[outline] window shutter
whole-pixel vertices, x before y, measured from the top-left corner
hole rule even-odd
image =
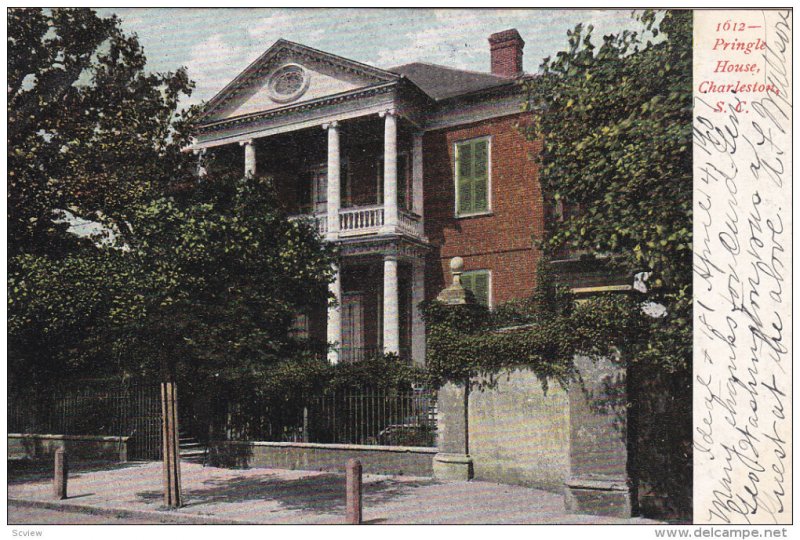
[[[488,272],[481,272],[473,274],[473,286],[471,290],[475,296],[477,302],[485,306],[488,306],[489,292],[489,285]]]
[[[459,191],[458,195],[459,199],[459,203],[458,208],[459,214],[466,214],[472,212],[473,205],[472,198],[472,180],[460,178],[459,181]]]
[[[474,173],[473,186],[474,184],[473,212],[479,212],[488,210],[488,195],[487,191],[488,185],[488,141],[482,140],[474,143],[474,164],[473,169]]]
[[[484,140],[474,142],[474,177],[477,179],[486,179],[488,175],[488,141]]]
[[[459,178],[463,179],[472,178],[472,144],[467,142],[458,145],[457,148],[458,172]]]
[[[489,140],[483,140],[462,142],[456,144],[456,162],[458,205],[458,214],[468,214],[487,211],[489,207],[488,183],[489,179]]]
[[[463,273],[461,277],[462,286],[466,289],[470,290],[473,294],[477,303],[488,307],[489,303],[489,272],[484,270],[472,271]]]
[[[458,214],[467,214],[473,212],[473,204],[472,167],[472,146],[470,142],[456,144],[458,204]]]
[[[488,210],[487,183],[485,179],[476,179],[473,181],[474,189],[473,208],[473,212],[479,212]]]
[[[462,273],[461,278],[461,283],[462,287],[471,291],[473,290],[473,280],[474,274],[468,273]]]

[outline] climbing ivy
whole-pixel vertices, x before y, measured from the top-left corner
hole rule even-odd
[[[426,358],[430,379],[437,385],[468,380],[493,382],[498,373],[524,367],[534,372],[546,390],[553,381],[565,388],[573,374],[573,359],[577,354],[595,358],[616,356],[620,351],[641,343],[646,337],[645,316],[641,313],[640,298],[610,294],[599,295],[590,302],[578,302],[568,290],[558,285],[549,270],[547,262],[543,260],[539,266],[535,291],[529,298],[501,305],[493,312],[480,305],[463,305],[449,306],[437,301],[428,302],[422,307],[428,331]]]

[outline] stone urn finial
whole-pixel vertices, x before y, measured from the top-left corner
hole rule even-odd
[[[458,305],[474,303],[474,297],[471,291],[464,288],[461,283],[461,276],[463,272],[464,262],[461,257],[453,257],[449,264],[452,276],[452,284],[441,291],[437,298],[441,302],[448,305]]]
[[[464,262],[461,257],[455,257],[451,259],[449,264],[452,276],[452,284],[461,286],[461,276],[463,272]]]

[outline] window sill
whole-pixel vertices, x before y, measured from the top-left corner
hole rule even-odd
[[[456,214],[454,217],[457,219],[464,219],[482,217],[489,217],[494,216],[494,212],[490,210],[489,211],[467,214]]]

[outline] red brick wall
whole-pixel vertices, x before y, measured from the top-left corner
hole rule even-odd
[[[528,142],[516,127],[521,115],[514,115],[427,133],[424,137],[424,166],[425,224],[427,237],[437,248],[429,260],[426,293],[429,298],[435,297],[450,281],[449,260],[457,255],[464,259],[466,270],[490,269],[492,276],[493,305],[530,295],[534,287],[536,266],[540,254],[533,242],[542,238],[544,225],[544,213],[537,166],[533,158],[541,149],[540,141]],[[454,142],[491,135],[491,215],[455,218]]]

